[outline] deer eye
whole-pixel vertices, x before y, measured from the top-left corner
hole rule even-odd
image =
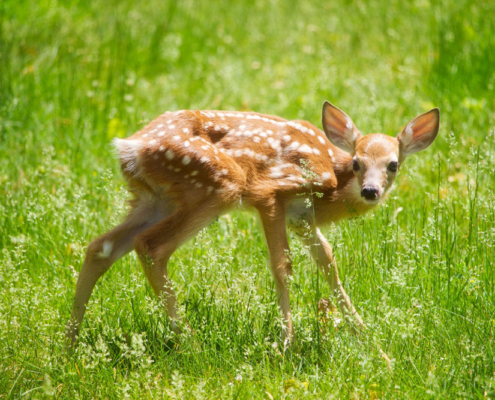
[[[388,171],[393,173],[397,172],[398,168],[398,163],[395,161],[393,161],[389,163],[387,167]]]
[[[360,167],[358,161],[355,159],[353,159],[353,170],[357,172],[358,170],[359,172]]]

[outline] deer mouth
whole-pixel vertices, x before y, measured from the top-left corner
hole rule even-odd
[[[369,199],[363,198],[363,202],[368,205],[375,205],[379,203],[381,199],[381,197],[374,199]]]

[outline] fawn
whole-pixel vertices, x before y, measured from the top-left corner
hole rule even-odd
[[[397,172],[408,155],[426,149],[436,138],[439,127],[439,110],[435,108],[413,119],[396,138],[379,133],[363,136],[348,115],[326,101],[322,111],[323,132],[307,121],[288,121],[279,117],[249,112],[211,111],[189,111],[167,112],[127,139],[114,139],[114,144],[120,158],[123,173],[134,196],[129,213],[124,222],[90,244],[78,279],[72,314],[66,330],[69,347],[74,345],[92,291],[97,281],[115,261],[133,249],[137,252],[146,275],[155,293],[162,298],[174,330],[180,332],[175,296],[167,272],[167,261],[178,247],[222,214],[239,205],[257,210],[264,230],[280,308],[284,318],[283,340],[290,343],[293,337],[287,277],[293,273],[287,238],[286,223],[298,232],[308,227],[315,233],[312,238],[301,234],[334,294],[343,316],[352,317],[357,327],[364,328],[364,324],[341,284],[331,247],[317,227],[363,213],[380,203],[394,182]],[[321,194],[313,198],[313,210],[308,209],[304,200],[315,192]]]

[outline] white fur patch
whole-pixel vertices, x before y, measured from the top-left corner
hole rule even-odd
[[[329,172],[323,172],[321,175],[322,180],[330,180],[331,178],[331,173]]]
[[[165,155],[168,160],[172,160],[175,156],[175,153],[171,150],[167,150],[165,154]]]
[[[276,179],[284,177],[285,175],[284,173],[278,170],[274,170],[269,174],[270,178],[272,178]]]
[[[295,141],[290,144],[290,145],[286,147],[286,150],[291,151],[295,150],[299,148],[300,143],[296,141]]]
[[[103,250],[100,254],[100,257],[103,258],[107,258],[110,256],[113,249],[113,243],[110,241],[105,241],[103,244]]]
[[[137,170],[138,156],[139,152],[143,147],[143,142],[139,140],[132,140],[115,138],[112,142],[117,152],[122,163],[127,163],[126,169],[130,172],[136,172]]]
[[[299,152],[305,153],[309,153],[309,154],[313,153],[313,152],[312,148],[305,144],[302,144],[298,149]]]

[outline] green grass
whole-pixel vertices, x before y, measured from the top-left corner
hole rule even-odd
[[[0,3],[0,398],[41,397],[80,398],[495,398],[494,294],[495,224],[495,7],[492,2],[463,0],[367,2],[342,0],[322,2],[270,1],[230,2],[5,0]],[[150,289],[134,254],[121,259],[98,283],[90,302],[76,354],[64,355],[64,326],[69,317],[77,278],[87,242],[119,222],[125,212],[126,188],[108,142],[115,136],[126,137],[166,110],[191,109],[253,110],[292,119],[303,118],[319,125],[321,105],[326,98],[346,111],[362,131],[395,134],[413,117],[437,105],[442,109],[441,132],[430,150],[409,158],[387,203],[373,214],[329,227],[325,233],[334,247],[344,285],[371,330],[356,338],[345,325],[336,327],[315,314],[316,292],[328,297],[330,289],[317,283],[316,267],[296,238],[290,238],[296,270],[290,293],[298,346],[291,352],[281,352],[281,322],[260,228],[253,215],[237,213],[221,218],[174,254],[169,267],[183,311],[195,333],[182,336],[176,346],[167,319]],[[393,373],[378,354],[377,343],[392,357]]]

